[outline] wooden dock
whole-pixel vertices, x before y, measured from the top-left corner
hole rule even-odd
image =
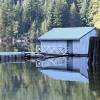
[[[46,58],[44,59],[50,58],[63,57],[86,57],[89,55],[85,54],[51,54],[39,52],[0,52],[0,60],[7,57],[9,58],[13,58],[17,59],[21,58],[22,59],[32,59],[30,58],[35,59],[41,59]]]
[[[40,52],[0,52],[0,62],[5,62],[16,61],[20,61],[25,60],[23,61],[28,60],[32,60],[30,59],[38,60],[42,60],[55,58],[62,57],[86,57],[89,55],[85,54],[51,54]]]

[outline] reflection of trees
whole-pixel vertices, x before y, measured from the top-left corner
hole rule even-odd
[[[17,64],[4,64],[0,65],[0,100],[58,100],[92,100],[90,97],[88,89],[88,85],[86,84],[75,82],[69,82],[57,80],[52,80],[54,79],[49,78],[41,73],[38,69],[35,68],[35,64],[30,62],[25,62],[27,63]]]
[[[2,44],[0,44],[0,51],[14,51],[15,49],[14,45],[12,43],[8,43],[6,42]]]
[[[90,88],[92,91],[92,92],[97,99],[98,100],[99,99],[100,100],[100,66],[98,65],[94,65],[96,66],[90,66],[89,69],[89,84]]]
[[[36,44],[34,43],[29,43],[23,42],[25,43],[15,43],[14,47],[19,51],[21,52],[24,51],[28,52],[29,50],[30,52],[33,51],[31,52],[35,51],[36,47]]]
[[[0,44],[0,51],[20,51],[20,52],[24,51],[28,52],[29,51],[33,51],[31,52],[35,51],[36,45],[35,43],[25,43],[27,42],[23,43],[13,43],[15,44],[4,42],[6,43]]]
[[[38,73],[35,71],[34,68],[34,66],[30,68],[29,65],[30,64],[17,64],[17,67],[16,64],[5,64],[4,66],[4,64],[0,66],[0,71],[1,69],[0,74],[0,85],[2,89],[1,88],[0,90],[2,90],[1,93],[3,97],[4,97],[17,94],[17,93],[21,87],[23,87],[28,88],[26,87],[30,84],[26,84],[29,82],[30,83],[34,83],[29,80],[32,80],[30,76],[31,74],[29,73],[31,73],[36,74],[35,73],[35,72]],[[34,71],[34,73],[33,72],[33,69]]]

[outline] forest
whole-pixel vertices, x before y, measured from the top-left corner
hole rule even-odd
[[[53,28],[58,27],[72,27],[91,26],[95,26],[99,31],[100,25],[100,0],[0,0],[0,36],[7,36],[7,35],[20,37],[21,36],[30,36],[36,38],[45,32]]]

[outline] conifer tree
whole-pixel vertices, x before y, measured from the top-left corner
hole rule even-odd
[[[87,26],[88,23],[87,22],[88,18],[87,17],[88,8],[89,4],[88,6],[88,2],[89,1],[85,0],[82,2],[82,6],[80,11],[80,15],[82,20],[82,24],[83,26]]]
[[[2,1],[2,4],[0,10],[0,22],[1,26],[0,24],[0,30],[1,34],[5,34],[8,35],[13,33],[13,10],[12,6],[10,2],[10,0],[4,0],[6,1]]]
[[[80,17],[78,13],[74,2],[71,4],[70,10],[69,21],[69,25],[72,27],[76,27],[81,26],[81,22]]]
[[[68,27],[69,25],[68,18],[69,20],[69,11],[67,2],[64,2],[61,8],[61,17],[62,27]]]
[[[92,3],[91,7],[90,7],[88,15],[89,15],[89,21],[90,25],[95,25],[97,29],[99,32],[100,34],[100,1],[98,0],[93,0]]]

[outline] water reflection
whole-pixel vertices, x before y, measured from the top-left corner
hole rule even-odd
[[[96,100],[100,100],[100,65],[96,65],[94,66],[89,66],[89,72],[88,70],[89,74],[89,84],[90,90],[91,90],[93,95],[98,99]]]
[[[43,61],[37,62],[37,66],[38,68],[42,68],[42,69],[52,69],[53,70],[53,69],[56,70],[56,69],[60,71],[58,72],[57,73],[60,73],[61,70],[66,71],[66,72],[63,72],[63,73],[61,72],[62,74],[65,74],[66,78],[65,78],[66,80],[70,80],[70,81],[84,81],[87,82],[89,80],[87,79],[88,78],[88,72],[87,73],[88,65],[87,65],[88,59],[86,57],[79,57],[79,58],[78,57],[73,57],[73,58],[71,58],[71,62],[70,62],[70,57],[69,58],[68,57],[54,58],[53,59],[47,59]],[[45,71],[42,72],[46,73],[47,75],[50,76],[51,73],[53,73],[52,71],[49,72],[45,70]],[[56,76],[56,74],[55,74],[55,76],[52,76],[52,77],[55,77],[55,76],[57,77],[59,77],[60,74],[59,74]],[[55,71],[54,73],[56,73]],[[69,63],[72,63],[72,64]],[[71,65],[71,66],[70,66]]]
[[[50,78],[49,77],[45,75],[36,68],[34,63],[33,63],[29,61],[29,62],[24,63],[20,64],[1,64],[0,67],[0,99],[3,100],[58,100],[56,99],[61,100],[92,100],[88,89],[88,84],[85,83],[85,84],[78,82],[73,82],[57,80]],[[81,95],[78,95],[79,94]]]
[[[60,80],[73,81],[77,81],[81,82],[88,83],[88,78],[84,77],[83,75],[78,72],[65,71],[59,70],[42,70],[40,71],[49,77],[56,80]]]
[[[34,51],[35,51],[36,45],[35,43],[25,43],[27,42],[21,43],[16,43],[18,42],[12,43],[13,42],[9,43],[5,42],[1,44],[0,45],[0,50],[1,52],[10,51],[16,51],[20,52],[25,51],[31,51],[29,52]]]
[[[89,66],[89,76],[88,74],[89,79],[89,83],[85,80],[83,79],[87,79],[87,58],[81,58],[83,59],[77,58],[74,59],[75,63],[72,64],[78,66],[72,66],[70,70],[68,67],[69,66],[66,61],[67,60],[65,57],[58,59],[60,58],[54,59],[48,59],[44,61],[43,60],[41,61],[29,60],[28,61],[24,59],[9,59],[8,63],[7,60],[8,58],[4,57],[6,58],[3,58],[1,63],[0,64],[0,100],[58,100],[99,100],[100,94],[100,90],[99,86],[100,82],[100,71],[99,67],[95,67],[92,69],[91,70]],[[10,47],[9,46],[6,48],[1,47],[0,51],[18,51],[23,50],[14,46]],[[81,75],[83,78],[80,80],[76,81],[79,77],[76,75]],[[80,66],[82,66],[80,70],[75,70],[75,68],[80,68]],[[28,48],[26,47],[28,51],[32,50],[32,48]],[[48,64],[47,61],[51,61],[52,62]],[[54,62],[54,66],[53,64]],[[70,71],[70,75],[69,73]]]

